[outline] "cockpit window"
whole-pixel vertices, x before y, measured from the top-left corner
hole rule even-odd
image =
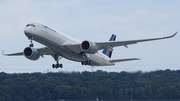
[[[33,24],[27,24],[26,27],[31,26],[35,27],[35,25]]]

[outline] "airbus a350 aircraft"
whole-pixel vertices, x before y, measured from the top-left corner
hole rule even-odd
[[[50,55],[55,59],[56,63],[52,65],[53,68],[57,68],[61,67],[62,69],[63,65],[58,63],[60,62],[59,61],[62,57],[73,61],[81,62],[82,65],[100,66],[104,66],[115,65],[116,62],[120,62],[134,60],[139,60],[138,58],[120,59],[111,59],[112,51],[113,51],[113,47],[122,46],[129,47],[126,45],[135,44],[141,42],[157,40],[165,39],[170,38],[176,35],[178,33],[177,32],[174,34],[170,36],[160,38],[144,39],[140,40],[120,41],[115,41],[116,37],[117,36],[113,34],[108,42],[93,42],[86,40],[81,42],[69,36],[57,31],[42,24],[36,23],[31,23],[27,24],[24,30],[25,35],[27,36],[31,43],[28,47],[25,48],[23,52],[21,52],[10,54],[4,54],[4,52],[3,51],[3,55],[9,56],[13,56],[24,55],[27,59],[34,60],[38,60],[40,56],[44,58],[44,55]],[[34,48],[34,46],[32,42],[34,40],[46,46],[47,47],[41,48]],[[102,50],[103,49],[102,53],[98,50]]]

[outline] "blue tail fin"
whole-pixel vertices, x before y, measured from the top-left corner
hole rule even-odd
[[[112,54],[113,49],[107,48],[102,51],[102,53],[103,53],[109,57],[110,59]],[[115,41],[116,39],[116,35],[112,34],[112,35],[109,41]]]

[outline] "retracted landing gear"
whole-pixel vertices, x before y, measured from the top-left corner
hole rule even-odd
[[[53,56],[55,60],[57,63],[56,64],[52,64],[52,67],[55,68],[62,68],[63,66],[63,64],[59,64],[59,60],[63,57],[59,57],[59,55],[55,55]]]
[[[31,45],[30,43],[29,46],[30,47],[34,47],[33,41],[32,43],[33,38],[29,38],[30,40]]]
[[[82,61],[81,64],[84,65],[91,65],[92,64],[90,60],[85,60],[87,61]]]

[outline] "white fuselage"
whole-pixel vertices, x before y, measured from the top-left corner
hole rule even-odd
[[[67,35],[50,28],[41,24],[37,23],[29,23],[35,25],[35,27],[31,26],[27,26],[24,30],[25,35],[29,38],[33,38],[36,41],[50,48],[56,52],[56,53],[65,58],[71,60],[80,62],[85,60],[87,57],[90,61],[91,59],[92,64],[90,65],[95,66],[101,66],[114,65],[114,63],[110,62],[110,58],[101,52],[99,52],[99,51],[94,54],[87,54],[86,52],[86,56],[85,56],[81,54],[76,52],[76,50],[69,49],[66,45],[76,44],[77,43],[81,43],[81,41],[79,41]]]

